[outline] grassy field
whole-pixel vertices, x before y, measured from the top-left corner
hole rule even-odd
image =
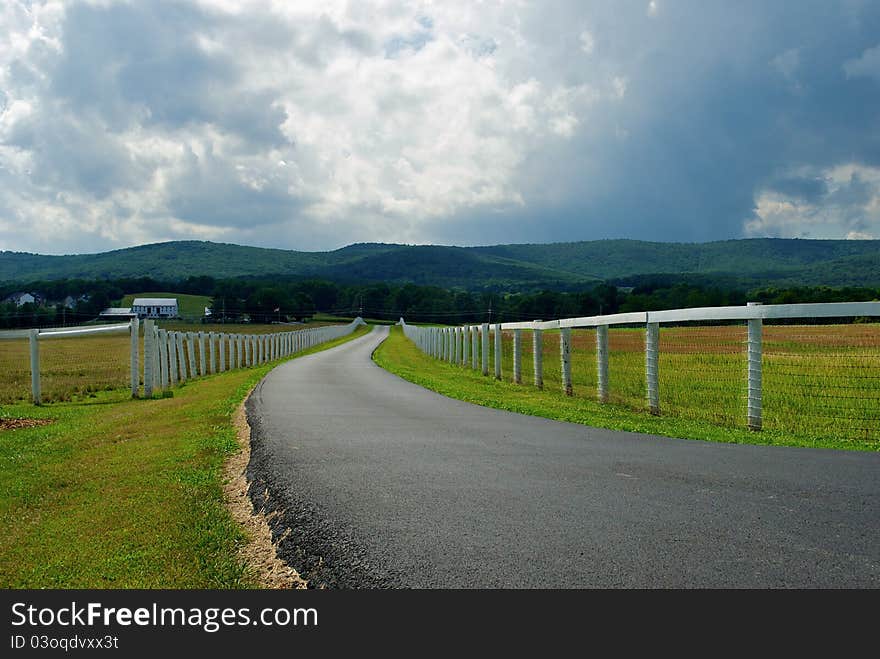
[[[130,346],[128,333],[58,339],[44,339],[40,341],[41,388],[44,402],[81,400],[93,396],[98,392],[127,387],[129,383],[129,354]],[[0,340],[0,405],[30,401],[31,396],[29,346],[28,339]],[[185,323],[178,321],[161,321],[157,324],[164,329],[181,331],[222,332],[242,334],[264,334],[312,328],[335,324],[327,321],[310,323],[303,325],[238,324],[208,325]],[[141,365],[143,346],[141,341]]]
[[[48,426],[0,430],[0,588],[236,588],[256,586],[255,578],[236,553],[246,538],[225,507],[222,490],[222,465],[227,456],[238,450],[231,418],[244,396],[275,363],[198,379],[174,390],[172,398],[133,401],[125,390],[101,392],[82,401],[36,407],[25,403],[0,407],[0,421],[23,417],[51,420]],[[359,328],[354,334],[308,351],[316,352],[364,334],[370,328]]]
[[[425,356],[395,328],[390,339],[376,353],[376,362],[400,376],[450,396],[493,407],[610,428],[716,441],[873,450],[880,450],[880,327],[876,324],[805,327],[765,326],[764,347],[764,431],[758,433],[746,431],[746,367],[744,326],[661,328],[660,387],[661,417],[650,416],[645,409],[644,329],[614,329],[609,332],[610,404],[598,404],[596,389],[595,330],[573,331],[572,370],[574,397],[562,394],[558,332],[543,333],[544,391],[533,387],[532,332],[523,332],[522,386],[512,383],[512,333],[503,333],[501,382],[493,379],[494,341],[490,341],[490,377]]]
[[[59,339],[40,340],[41,389],[44,401],[71,401],[90,397],[101,391],[123,388],[129,383],[130,338],[128,334],[115,334]],[[29,345],[28,339],[0,340],[0,405],[31,401],[31,383]]]

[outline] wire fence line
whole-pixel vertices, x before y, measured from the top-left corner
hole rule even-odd
[[[130,322],[89,327],[17,330],[0,332],[0,403],[31,401],[37,404],[53,401],[61,401],[103,390],[130,388],[132,396],[150,397],[196,378],[235,369],[255,366],[282,358],[349,334],[365,322],[360,317],[345,325],[335,325],[281,332],[247,334],[207,331],[183,331],[160,329],[152,319],[141,322],[134,317]]]
[[[766,428],[810,436],[831,435],[847,439],[880,440],[880,302],[871,302],[711,307],[539,321],[439,327],[409,325],[399,319],[405,333],[428,356],[478,370],[485,376],[540,388],[554,387],[565,393],[655,414],[759,430]]]

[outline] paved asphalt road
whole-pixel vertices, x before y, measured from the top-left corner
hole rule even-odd
[[[880,587],[880,454],[717,444],[610,431],[489,409],[446,398],[393,376],[371,362],[371,354],[388,332],[380,327],[370,334],[338,348],[291,361],[271,371],[247,402],[254,440],[250,472],[255,500],[278,513],[272,522],[284,557],[315,585],[337,587]]]

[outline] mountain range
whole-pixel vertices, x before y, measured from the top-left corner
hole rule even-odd
[[[334,251],[312,252],[263,248],[199,241],[176,241],[145,245],[101,253],[57,256],[5,251],[0,252],[0,282],[23,282],[74,278],[101,279],[148,276],[158,280],[175,280],[201,275],[222,278],[302,277],[357,282],[370,281],[403,282],[473,290],[536,289],[572,289],[607,281],[624,285],[645,275],[673,275],[710,284],[753,286],[779,285],[880,286],[880,240],[822,240],[761,238],[698,243],[666,243],[629,240],[606,240],[543,244],[519,244],[471,247],[358,243]]]

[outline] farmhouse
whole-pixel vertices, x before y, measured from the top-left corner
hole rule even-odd
[[[176,298],[136,298],[133,302],[131,312],[141,318],[170,318],[179,316],[178,301]]]
[[[13,303],[18,307],[28,303],[36,303],[38,298],[36,295],[25,292],[16,292],[4,299],[2,302]]]

